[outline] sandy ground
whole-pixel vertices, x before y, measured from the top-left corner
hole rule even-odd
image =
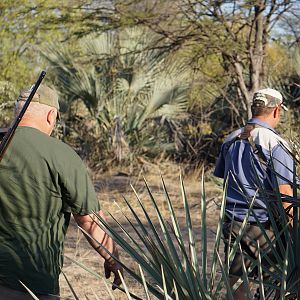
[[[83,264],[99,275],[103,277],[103,260],[89,245],[72,219],[67,235],[65,246],[65,262],[63,271],[73,288],[79,299],[112,299],[103,281],[82,268],[76,265],[73,261]],[[120,212],[119,205],[127,214],[128,210],[124,202],[123,195],[132,204],[139,216],[143,215],[139,208],[130,184],[134,186],[141,198],[144,202],[148,212],[155,223],[157,224],[155,212],[150,202],[141,176],[132,178],[121,173],[116,173],[99,176],[95,176],[94,181],[96,190],[101,204],[107,216],[110,211],[114,217],[118,219],[131,234],[133,234],[133,230]],[[221,188],[219,184],[213,181],[212,176],[208,174],[205,181],[206,199],[208,209],[207,213],[208,239],[208,248],[211,254],[214,242],[214,230],[216,227],[219,214],[218,206],[214,202],[220,202],[221,194]],[[198,245],[200,240],[201,232],[200,208],[201,194],[201,176],[184,179],[186,193],[188,198]],[[175,169],[174,172],[165,172],[164,179],[182,229],[185,233],[185,220],[182,208],[182,200],[180,186],[179,173]],[[152,174],[147,174],[146,178],[163,215],[168,218],[168,208],[164,201],[164,192],[162,188],[159,176],[153,174],[158,170],[153,170]],[[125,281],[130,291],[145,300],[143,288],[128,275],[125,274]],[[74,299],[66,280],[62,274],[60,279],[61,289],[61,295],[62,299]],[[128,255],[121,250],[120,255],[124,263],[137,270],[137,266]],[[120,290],[113,293],[115,299],[128,299]],[[111,219],[107,218],[114,228],[116,228]],[[198,250],[200,255],[201,249]]]

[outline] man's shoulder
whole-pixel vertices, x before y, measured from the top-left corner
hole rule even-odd
[[[62,160],[66,159],[66,161],[75,160],[79,162],[80,161],[81,163],[81,160],[79,156],[76,152],[71,146],[60,140],[54,137],[49,137],[51,141],[52,145],[52,148],[55,149],[54,151],[56,155],[58,155]]]
[[[41,143],[44,143],[45,147],[45,148],[49,147],[48,150],[56,152],[57,151],[75,152],[70,146],[62,141],[55,137],[50,136],[41,132],[37,130],[37,131],[33,132],[38,135],[37,138],[38,139],[39,139]]]
[[[240,128],[230,133],[226,138],[223,143],[223,145],[230,143],[233,141],[242,133],[243,129],[244,128]]]
[[[290,148],[288,142],[285,140],[275,132],[267,128],[261,127],[259,127],[254,129],[251,133],[254,143],[259,145],[263,148],[267,150],[274,149],[274,148],[279,146],[287,148],[289,150]]]
[[[58,139],[54,137],[49,136],[46,134],[34,128],[26,127],[18,129],[17,136],[17,143],[23,145],[27,147],[31,144],[30,149],[35,148],[35,151],[39,153],[44,157],[55,157],[58,159],[63,158],[61,159],[67,158],[69,159],[77,156],[76,152],[70,146]]]
[[[55,137],[49,137],[48,141],[58,148],[64,149],[66,151],[70,151],[74,152],[73,148],[64,142]]]
[[[240,135],[243,129],[244,128],[240,128],[236,130],[229,134],[224,141],[224,143],[230,142],[231,141]]]

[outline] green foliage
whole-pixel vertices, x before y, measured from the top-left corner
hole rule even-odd
[[[278,38],[286,33],[282,30],[276,37],[269,38],[276,22],[283,16],[292,17],[287,13],[296,6],[279,1],[272,12],[269,1],[264,9],[265,25],[262,38],[263,52],[259,54],[254,43],[256,23],[254,6],[245,1],[228,2],[199,0],[193,2],[177,0],[169,2],[159,0],[127,1],[96,1],[68,0],[35,0],[29,1],[23,0],[11,1],[5,0],[0,3],[1,28],[0,35],[0,81],[11,87],[9,94],[0,92],[0,101],[15,101],[20,89],[31,85],[39,72],[50,64],[41,59],[39,49],[43,50],[53,68],[49,68],[45,82],[54,84],[61,93],[62,107],[65,112],[70,107],[69,103],[81,99],[89,111],[89,115],[78,115],[70,108],[65,126],[66,141],[81,149],[81,153],[100,166],[120,163],[128,165],[131,161],[157,158],[160,153],[162,157],[171,157],[180,162],[190,163],[196,168],[205,161],[214,162],[219,143],[227,132],[242,125],[248,117],[252,90],[253,73],[259,74],[260,85],[265,85],[271,76],[278,77],[286,90],[296,90],[292,83],[298,84],[294,72],[295,60],[289,59],[291,49],[287,39]],[[8,102],[2,115],[1,126],[6,126],[10,121],[12,114],[7,112],[12,108]],[[295,109],[289,119],[294,132],[298,131],[298,117]],[[259,58],[263,59],[262,69],[254,71],[253,67],[259,65]],[[186,109],[190,119],[184,118]],[[236,73],[240,67],[241,73]]]
[[[52,13],[46,10],[41,10],[38,8],[43,1],[39,0],[32,1],[20,0],[14,2],[5,0],[0,3],[1,27],[0,36],[1,40],[0,49],[0,80],[10,82],[18,91],[25,86],[30,85],[35,78],[36,66],[33,67],[34,63],[38,66],[38,56],[34,50],[36,50],[37,45],[48,39],[49,41],[49,35],[41,30],[45,15]],[[53,38],[57,37],[57,34],[52,32]]]
[[[0,123],[2,127],[8,127],[11,120],[12,120],[13,116],[13,109],[17,94],[15,89],[13,85],[9,82],[5,81],[0,81]]]
[[[9,95],[0,93],[0,98],[1,102],[5,96],[5,101],[15,100],[20,90],[26,87],[30,87],[36,79],[37,75],[44,68],[44,64],[39,53],[38,49],[51,41],[58,42],[68,36],[69,29],[68,25],[62,23],[58,24],[54,21],[60,16],[66,14],[68,10],[75,7],[75,3],[81,1],[31,0],[33,1],[23,0],[10,1],[4,0],[0,4],[0,37],[1,41],[0,46],[0,81],[5,83],[13,91]],[[46,81],[49,81],[47,75]]]
[[[299,50],[296,46],[290,53],[289,57],[285,57],[284,62],[285,72],[279,73],[270,73],[267,81],[266,85],[270,86],[280,91],[283,96],[284,101],[285,105],[289,108],[289,111],[282,111],[281,123],[279,124],[279,128],[280,132],[284,132],[285,136],[293,141],[299,139],[299,124],[300,116],[298,106],[299,108],[300,94],[300,68],[299,70],[300,62]],[[278,61],[279,69],[284,66],[281,66],[282,61]]]

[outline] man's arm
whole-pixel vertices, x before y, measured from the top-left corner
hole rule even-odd
[[[293,195],[293,192],[291,186],[288,184],[281,184],[280,186],[279,184],[279,189],[280,193],[284,195],[291,196]]]
[[[281,195],[292,196],[293,194],[293,192],[291,186],[288,184],[283,184],[279,185],[279,190],[281,194]],[[288,202],[283,202],[283,206],[286,211],[291,204]],[[290,208],[288,213],[290,221],[293,219],[289,216],[292,216],[293,214],[293,208]]]
[[[86,231],[91,236],[97,241],[102,244],[105,248],[117,258],[119,258],[118,250],[114,242],[111,237],[106,234],[96,223],[97,219],[94,214],[84,215],[73,214],[74,218],[78,225],[80,227]],[[105,259],[104,266],[105,274],[106,278],[109,278],[112,272],[114,275],[113,289],[115,289],[117,285],[121,285],[121,279],[118,272],[119,270],[123,275],[123,269],[119,263],[112,257],[97,243],[92,239],[87,236],[86,237],[91,246]],[[103,212],[101,210],[97,213],[104,219],[105,219]]]
[[[292,204],[284,201],[285,196],[293,196],[293,191],[291,186],[291,182],[293,182],[294,176],[293,172],[294,168],[294,161],[287,147],[285,147],[279,144],[275,147],[274,147],[272,155],[273,169],[276,180],[275,179],[274,184],[278,184],[279,190],[282,196],[284,209],[287,211],[290,223],[292,223],[293,210],[291,207],[288,212],[287,208]]]

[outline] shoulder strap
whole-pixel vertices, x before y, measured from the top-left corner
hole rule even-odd
[[[247,123],[239,137],[239,139],[246,140],[248,140],[251,136],[251,131],[256,128],[260,127],[262,127],[256,124],[251,124]]]
[[[254,154],[257,155],[258,158],[261,163],[264,164],[268,161],[267,160],[264,154],[261,149],[262,148],[256,147],[258,146],[254,143],[253,138],[251,135],[251,131],[256,128],[261,128],[263,127],[257,124],[247,124],[244,128],[244,130],[240,136],[240,139],[247,140],[252,147],[253,151]]]
[[[251,124],[247,123],[243,130],[241,134],[229,142],[228,143],[225,148],[224,151],[225,157],[227,153],[232,144],[233,144],[238,140],[244,140],[248,142],[250,142],[249,143],[253,149],[254,154],[257,155],[257,156],[259,160],[262,164],[265,164],[267,160],[266,159],[265,155],[262,152],[260,148],[258,148],[256,144],[255,144],[251,135],[251,131],[256,128],[260,128],[263,127],[257,124]]]

